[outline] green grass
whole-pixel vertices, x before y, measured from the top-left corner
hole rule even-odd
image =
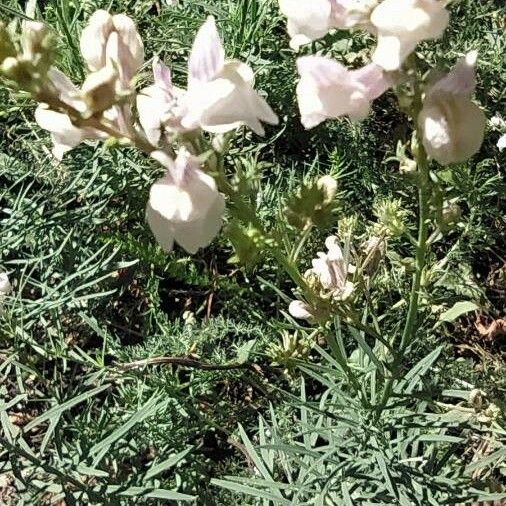
[[[266,350],[280,340],[280,329],[294,326],[281,315],[287,304],[272,284],[290,298],[292,286],[266,257],[250,269],[239,269],[228,261],[234,252],[224,237],[192,258],[179,251],[166,256],[156,245],[143,219],[149,188],[160,170],[134,150],[91,145],[78,147],[58,166],[49,158],[50,139],[33,121],[34,102],[0,83],[0,271],[8,271],[15,289],[0,320],[0,435],[10,441],[22,427],[24,444],[0,449],[0,474],[5,470],[17,480],[0,491],[0,503],[50,504],[60,498],[70,502],[76,479],[88,490],[99,485],[93,503],[169,503],[177,498],[158,489],[196,496],[199,505],[243,505],[257,503],[210,483],[227,475],[252,476],[238,430],[239,422],[254,443],[258,443],[258,416],[268,417],[270,404],[287,433],[293,424],[292,411],[280,389],[298,394],[299,378],[273,369]],[[234,140],[232,152],[257,182],[259,216],[268,226],[301,182],[326,173],[340,174],[340,203],[333,230],[344,215],[359,217],[358,235],[367,236],[373,203],[382,198],[410,196],[394,165],[385,161],[409,134],[404,116],[392,112],[393,97],[388,94],[375,104],[372,116],[363,123],[329,122],[308,133],[299,123],[294,94],[295,60],[274,0],[183,0],[176,10],[151,1],[89,1],[49,0],[38,3],[34,16],[53,27],[58,37],[58,66],[78,82],[83,74],[77,43],[81,29],[96,7],[127,13],[137,20],[148,58],[158,54],[172,67],[176,83],[186,83],[186,59],[194,34],[207,15],[214,14],[230,55],[248,61],[257,73],[257,85],[280,116],[281,127],[270,127],[264,140],[242,131]],[[431,273],[436,284],[426,307],[449,307],[463,296],[480,300],[485,315],[491,319],[504,316],[504,155],[496,149],[497,133],[490,131],[480,152],[470,163],[443,172],[450,197],[458,196],[464,211],[464,226],[438,243],[431,260],[447,258],[447,263]],[[450,65],[465,51],[474,47],[480,51],[478,99],[489,117],[506,110],[504,12],[501,0],[463,0],[452,6],[453,22],[444,39],[428,48],[427,62],[438,60]],[[506,382],[499,344],[479,341],[472,318],[430,333],[436,314],[424,320],[413,364],[438,344],[445,344],[438,388],[450,388],[460,380],[470,382],[502,407]],[[409,289],[410,277],[401,260],[411,252],[408,244],[399,243],[378,279],[377,304],[395,322],[395,304]],[[250,357],[260,369],[204,370],[173,365],[124,368],[124,364],[152,357],[190,356],[207,364],[239,363],[254,340]],[[351,47],[355,67],[368,58],[369,36],[334,34],[313,46],[344,60]],[[139,487],[152,498],[120,497],[114,487]],[[5,0],[0,8],[0,19],[12,18],[5,7],[21,12],[23,2]],[[322,245],[316,236],[301,257],[305,264]],[[174,463],[154,474],[153,467],[186,450]],[[315,399],[322,388],[309,379],[314,391]]]

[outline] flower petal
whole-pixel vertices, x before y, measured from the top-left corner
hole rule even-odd
[[[171,92],[173,88],[171,72],[169,68],[156,56],[153,60],[153,72],[155,85],[162,89],[166,90],[167,92]]]
[[[190,254],[196,253],[198,249],[206,247],[212,242],[219,232],[223,223],[223,215],[225,208],[225,202],[223,196],[218,194],[213,204],[208,210],[206,215],[196,222],[178,223],[174,223],[175,239],[178,244]]]
[[[197,33],[189,59],[189,88],[198,83],[207,82],[213,79],[222,69],[224,65],[225,52],[216,27],[214,17],[210,16]]]
[[[151,207],[149,202],[146,211],[146,219],[154,236],[164,251],[168,252],[172,251],[174,243],[174,233],[172,221],[166,219]]]
[[[470,51],[467,55],[459,60],[454,68],[443,78],[436,83],[434,85],[431,89],[431,93],[446,92],[463,95],[469,99],[474,93],[477,85],[475,68],[478,54],[477,51]]]
[[[317,56],[300,57],[297,61],[298,70],[301,77],[297,87],[297,94],[302,123],[308,130],[328,118],[337,118],[344,115],[348,115],[353,119],[361,119],[369,113],[370,103],[367,94],[374,95],[375,90],[369,91],[361,81],[361,74],[356,71],[351,72],[336,61],[329,58]]]
[[[205,216],[214,204],[219,195],[214,179],[198,168],[199,166],[195,159],[181,150],[175,162],[171,160],[169,156],[159,150],[150,155],[168,169],[166,175],[153,184],[150,191],[150,206],[165,218],[175,223],[184,223],[198,220]]]
[[[157,86],[150,86],[140,91],[137,95],[136,103],[139,117],[139,121],[145,133],[148,140],[153,146],[157,146],[160,140],[162,127],[162,119],[165,112],[164,94]]]
[[[90,18],[87,26],[83,29],[80,41],[80,46],[82,55],[88,66],[93,71],[98,70],[104,66],[106,62],[105,53],[105,48],[109,35],[113,29],[112,17],[106,10],[97,10]]]
[[[98,134],[90,129],[81,129],[74,126],[69,117],[65,114],[57,112],[39,105],[35,112],[35,119],[39,126],[47,131],[51,132],[54,145],[53,154],[58,160],[62,159],[64,154],[74,148],[84,140],[88,138],[98,138]]]
[[[298,50],[300,46],[325,36],[331,28],[331,19],[332,9],[330,0],[279,0],[281,12],[288,18],[287,29],[291,39],[290,45],[294,50]]]
[[[291,316],[297,319],[309,320],[313,320],[313,315],[311,309],[309,305],[299,300],[295,300],[290,303],[288,310]]]

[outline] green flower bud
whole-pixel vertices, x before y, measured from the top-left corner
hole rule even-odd
[[[264,238],[260,232],[255,228],[251,226],[245,228],[236,221],[234,221],[227,227],[226,231],[228,238],[234,247],[235,253],[229,260],[230,263],[239,264],[249,267],[253,266],[256,263],[264,245]]]
[[[212,146],[213,148],[217,153],[224,154],[228,152],[230,144],[229,138],[227,135],[219,134],[213,138],[212,142]]]
[[[406,230],[405,217],[406,219],[406,211],[402,209],[400,200],[393,200],[389,201],[386,200],[376,203],[374,212],[377,217],[380,224],[385,232],[389,235],[395,237],[402,236]]]
[[[316,181],[309,184],[304,184],[297,193],[288,199],[286,212],[287,218],[290,224],[298,228],[303,229],[311,224],[321,227],[328,226],[332,221],[336,204],[335,199],[337,192],[337,181],[330,176],[323,176]]]
[[[372,237],[365,242],[360,246],[363,252],[364,258],[363,269],[369,274],[374,273],[378,268],[381,262],[385,256],[386,250],[386,243],[382,238],[378,237]]]

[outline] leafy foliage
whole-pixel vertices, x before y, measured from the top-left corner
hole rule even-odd
[[[167,257],[155,244],[142,219],[150,185],[160,169],[134,151],[111,146],[83,145],[57,166],[49,156],[49,138],[34,125],[32,101],[0,83],[0,270],[8,272],[15,288],[0,314],[0,478],[0,502],[96,504],[172,503],[192,498],[200,504],[383,504],[447,504],[495,497],[502,489],[505,368],[496,342],[485,342],[474,330],[474,312],[463,318],[462,301],[492,320],[502,317],[504,288],[503,156],[496,148],[496,133],[490,132],[481,151],[471,163],[436,172],[449,200],[457,198],[464,215],[460,225],[435,241],[422,302],[425,311],[403,376],[389,366],[384,345],[344,325],[335,342],[325,343],[281,314],[291,297],[291,285],[268,260],[247,249],[242,256],[254,258],[246,271],[229,262],[233,254],[225,237],[191,259],[180,252]],[[259,219],[269,229],[288,206],[296,208],[298,190],[325,173],[339,178],[339,196],[327,227],[344,231],[343,217],[352,222],[355,241],[369,237],[374,202],[402,198],[405,205],[414,192],[389,160],[399,140],[406,141],[410,135],[403,115],[391,111],[392,96],[384,96],[364,123],[335,122],[306,133],[299,124],[293,89],[294,60],[275,1],[263,0],[180,1],[178,9],[147,0],[21,2],[6,0],[0,6],[0,19],[32,17],[46,21],[56,32],[58,65],[78,82],[82,66],[77,43],[82,27],[96,7],[128,12],[138,23],[150,55],[158,54],[173,67],[176,84],[186,82],[186,56],[196,30],[208,13],[217,16],[230,55],[248,61],[257,71],[256,80],[282,119],[281,129],[272,128],[260,144],[245,130],[232,141],[229,171],[241,169]],[[428,66],[443,57],[449,65],[467,48],[480,49],[479,98],[489,117],[505,108],[504,32],[501,0],[452,2],[452,24],[443,40],[424,49]],[[411,245],[402,239],[392,239],[384,261],[374,275],[377,288],[366,304],[382,316],[385,335],[399,336],[399,313],[409,292]],[[367,35],[337,33],[313,46],[357,67],[368,58]],[[378,418],[373,409],[385,381],[396,372],[393,399]],[[152,358],[169,356],[224,368],[216,370],[149,363]],[[321,246],[317,233],[299,248],[301,265]],[[348,360],[356,378],[355,389],[345,382],[343,370]],[[255,234],[231,225],[229,237],[234,244],[234,233]],[[456,324],[441,323],[456,306]],[[282,367],[271,366],[272,354],[281,358]],[[487,393],[478,405],[476,388]]]

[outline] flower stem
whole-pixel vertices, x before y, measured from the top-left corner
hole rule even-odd
[[[385,383],[381,399],[376,408],[376,420],[380,416],[392,394],[398,368],[404,356],[416,333],[420,298],[423,275],[425,268],[428,249],[428,236],[430,220],[430,179],[427,155],[423,146],[419,131],[418,133],[418,144],[416,152],[416,159],[419,171],[418,188],[419,222],[415,261],[416,269],[413,278],[408,310],[400,344],[396,353],[391,367],[392,375]]]
[[[416,254],[416,270],[413,279],[408,312],[399,348],[399,355],[401,355],[411,343],[417,328],[417,318],[419,306],[421,285],[426,262],[428,246],[428,236],[430,207],[429,203],[430,193],[430,184],[428,163],[426,153],[420,141],[417,159],[419,170],[418,201],[419,199],[419,227]]]

